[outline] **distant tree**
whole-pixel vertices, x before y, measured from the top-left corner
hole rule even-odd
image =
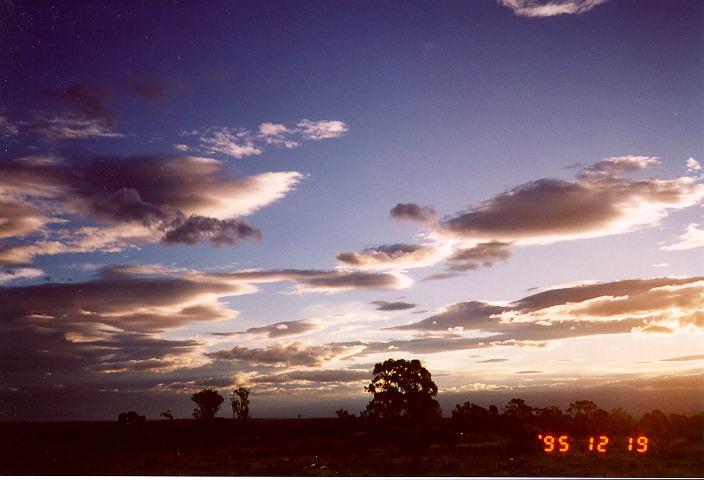
[[[534,409],[528,405],[526,403],[523,399],[518,398],[514,398],[509,401],[504,410],[506,415],[513,418],[517,420],[525,420],[531,417]]]
[[[611,430],[615,433],[623,434],[627,434],[631,432],[633,428],[634,421],[633,417],[629,414],[622,408],[618,407],[619,408],[612,409],[609,415],[609,422]]]
[[[233,419],[236,418],[243,421],[250,418],[249,401],[250,389],[243,387],[239,387],[233,391],[230,397],[233,414]]]
[[[123,424],[140,424],[146,422],[146,416],[141,415],[134,411],[130,411],[126,412],[123,412],[118,415],[118,423]]]
[[[160,413],[160,417],[162,417],[168,420],[174,420],[174,417],[171,411],[170,410],[166,410],[166,411]]]
[[[643,432],[660,437],[667,437],[670,435],[671,431],[670,419],[661,411],[656,409],[648,413],[644,414],[640,421],[638,422],[637,429]]]
[[[573,417],[573,427],[576,432],[580,434],[585,434],[593,429],[596,414],[599,408],[593,401],[587,400],[578,400],[570,404],[566,412]]]
[[[343,421],[353,418],[355,418],[355,414],[351,414],[345,409],[339,409],[335,412],[337,417],[337,418]]]
[[[562,430],[565,426],[565,421],[564,414],[558,406],[552,405],[547,407],[535,409],[535,413],[538,419],[538,421],[541,427],[551,430]]]
[[[377,363],[373,371],[374,376],[370,384],[365,387],[365,391],[372,393],[373,397],[362,414],[366,417],[374,417],[389,420],[395,420],[406,419],[418,426],[440,418],[441,412],[438,402],[434,398],[439,390],[432,380],[430,372],[424,368],[419,360],[389,359],[381,363]]]
[[[492,419],[497,419],[495,418],[499,417],[499,411],[497,406],[492,404],[488,407],[488,411],[489,415]]]
[[[489,429],[491,420],[490,414],[488,410],[480,406],[466,401],[462,405],[457,404],[451,414],[454,427],[460,431],[470,431],[483,432]]]
[[[191,396],[191,400],[196,403],[198,407],[193,410],[193,415],[196,419],[205,420],[212,419],[220,408],[221,404],[224,402],[224,398],[216,391],[209,389],[205,389]]]
[[[598,407],[593,401],[587,400],[581,400],[570,403],[570,404],[566,412],[574,417],[583,416],[588,418],[594,415],[598,409]]]

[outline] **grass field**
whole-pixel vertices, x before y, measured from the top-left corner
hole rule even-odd
[[[221,418],[206,425],[192,420],[152,421],[139,425],[120,425],[110,422],[22,423],[0,425],[0,474],[127,475],[286,475],[323,476],[327,475],[384,476],[555,476],[698,477],[704,475],[704,439],[674,439],[654,441],[650,450],[641,455],[615,449],[600,456],[577,449],[567,454],[545,453],[533,438],[512,438],[496,435],[451,436],[444,429],[427,433],[377,434],[373,431],[361,432],[334,419],[284,420],[253,420],[244,426]]]

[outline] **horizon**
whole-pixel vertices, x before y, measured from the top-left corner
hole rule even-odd
[[[0,420],[114,420],[121,411],[134,410],[153,419],[168,408],[178,417],[191,416],[190,394],[209,387],[226,396],[239,385],[252,388],[252,414],[257,418],[331,417],[341,407],[355,414],[365,406],[374,364],[390,358],[419,359],[432,374],[445,417],[462,401],[502,407],[513,397],[539,408],[588,398],[607,410],[620,406],[636,416],[654,409],[690,415],[704,411],[704,60],[704,3],[695,1],[490,0],[471,2],[330,2],[311,0],[294,2],[141,3],[1,4],[0,21],[0,149]],[[229,417],[227,400],[218,415]]]

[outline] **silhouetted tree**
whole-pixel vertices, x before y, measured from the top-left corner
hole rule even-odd
[[[553,405],[543,408],[536,408],[535,411],[539,423],[542,428],[552,431],[564,430],[566,428],[566,424],[563,412],[561,410],[558,406]]]
[[[651,435],[659,437],[668,437],[670,434],[670,421],[666,415],[661,411],[657,409],[645,414],[638,423],[637,428],[640,431],[645,432]]]
[[[193,410],[193,415],[196,419],[205,420],[212,419],[220,408],[221,404],[224,402],[224,398],[216,391],[209,389],[205,389],[191,396],[191,400],[199,406]]]
[[[515,419],[524,421],[531,417],[533,410],[533,408],[526,404],[525,400],[518,398],[512,398],[506,406],[504,410],[506,415]]]
[[[466,401],[462,405],[458,404],[452,412],[452,422],[456,430],[463,431],[485,432],[490,428],[491,419],[489,411],[481,406]]]
[[[587,400],[578,400],[570,404],[566,412],[573,417],[573,427],[575,431],[580,434],[585,434],[589,432],[593,429],[594,425],[595,416],[599,408],[593,401]]]
[[[618,407],[619,408],[612,409],[609,415],[609,422],[610,428],[613,433],[624,434],[628,434],[632,432],[634,423],[633,417],[622,408]]]
[[[140,415],[134,411],[130,411],[126,412],[123,412],[118,415],[118,423],[123,424],[140,424],[146,422],[146,416]]]
[[[160,417],[162,417],[168,420],[174,420],[174,417],[171,411],[170,410],[166,410],[166,411],[160,413]]]
[[[424,368],[419,360],[389,359],[381,363],[376,364],[373,373],[374,377],[369,385],[365,387],[365,391],[372,393],[373,397],[363,413],[364,416],[392,420],[406,419],[417,425],[425,424],[441,417],[441,411],[438,403],[434,398],[437,394],[438,388],[432,380],[430,372]]]
[[[235,389],[230,396],[233,415],[233,419],[236,418],[243,421],[250,418],[249,401],[250,389],[244,387],[240,387]]]
[[[335,412],[338,419],[345,421],[352,418],[356,418],[354,414],[350,414],[346,409],[340,409]]]

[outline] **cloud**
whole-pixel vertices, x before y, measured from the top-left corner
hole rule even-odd
[[[4,271],[0,271],[0,284],[7,283],[17,280],[25,279],[36,278],[42,277],[46,275],[44,271],[40,269],[36,268],[22,268],[18,269],[7,269]]]
[[[511,9],[516,15],[528,17],[549,17],[566,14],[581,14],[589,11],[597,6],[606,2],[608,0],[508,0],[498,0],[499,3]]]
[[[191,322],[224,320],[233,318],[238,314],[220,302],[218,298],[249,293],[253,290],[245,285],[211,281],[196,281],[186,277],[131,275],[116,267],[104,267],[96,279],[74,283],[55,283],[10,287],[0,287],[0,298],[12,298],[12,302],[1,302],[0,307],[0,317],[25,324],[30,324],[47,331],[62,331],[85,335],[91,335],[106,327],[137,333],[153,333],[182,326]]]
[[[687,176],[668,181],[652,178],[633,180],[612,176],[617,173],[635,168],[635,165],[646,166],[652,164],[651,157],[637,157],[640,161],[634,161],[632,157],[615,157],[585,168],[574,182],[550,179],[541,179],[521,185],[481,203],[473,208],[442,220],[436,228],[435,233],[468,242],[497,241],[518,244],[541,244],[574,239],[589,238],[628,232],[641,228],[655,225],[672,210],[678,210],[697,204],[704,196],[704,186]]]
[[[336,260],[341,264],[351,268],[363,270],[382,270],[392,268],[402,269],[407,268],[416,268],[436,264],[442,257],[442,253],[436,246],[429,244],[425,245],[405,244],[391,244],[367,248],[360,253],[352,252],[341,253],[336,256]]]
[[[0,239],[27,235],[39,229],[48,222],[48,218],[41,210],[30,203],[16,197],[3,195],[0,186]]]
[[[429,223],[434,221],[437,216],[437,212],[432,207],[426,206],[422,206],[412,203],[399,203],[389,211],[392,218],[402,220],[410,220],[423,223]]]
[[[115,131],[111,124],[106,124],[105,120],[88,118],[84,118],[76,116],[64,116],[42,112],[35,112],[29,124],[29,128],[34,132],[49,139],[60,140],[69,140],[93,138],[120,138],[127,136],[119,132]]]
[[[253,365],[294,366],[307,366],[312,367],[319,366],[333,359],[349,353],[351,349],[343,346],[332,346],[326,345],[320,346],[308,345],[297,342],[286,344],[279,344],[258,348],[249,348],[238,345],[229,350],[222,350],[206,354],[208,357],[219,360],[239,360],[248,362]]]
[[[673,251],[689,250],[699,248],[704,248],[704,230],[700,229],[698,224],[693,223],[688,225],[685,233],[679,237],[678,236],[679,241],[671,245],[661,247],[662,250]]]
[[[374,289],[399,289],[408,287],[414,282],[407,276],[396,272],[390,273],[364,272],[337,270],[311,270],[286,269],[282,270],[254,270],[224,273],[197,274],[199,278],[209,278],[240,283],[269,283],[287,281],[296,282],[296,292],[314,292],[331,293],[340,291]]]
[[[298,335],[311,332],[320,329],[320,322],[316,320],[300,320],[284,322],[280,322],[266,326],[249,328],[246,333],[257,335],[262,335],[268,338],[276,338],[288,336]]]
[[[193,244],[199,243],[203,237],[208,237],[213,244],[217,246],[223,244],[238,245],[240,240],[253,237],[261,240],[261,232],[257,229],[239,220],[232,219],[228,220],[222,220],[200,216],[192,215],[186,219],[179,225],[165,232],[163,239],[163,243],[170,243]]]
[[[574,180],[540,179],[517,186],[483,201],[464,211],[440,218],[432,207],[422,207],[414,203],[399,203],[390,211],[392,218],[417,221],[425,225],[426,229],[421,235],[430,241],[424,244],[388,244],[368,248],[360,252],[344,252],[335,257],[345,267],[360,270],[389,270],[429,267],[445,260],[446,271],[428,276],[423,280],[438,280],[454,277],[459,272],[492,266],[499,261],[506,261],[511,255],[511,248],[526,245],[536,245],[621,234],[656,225],[671,212],[693,206],[704,200],[704,185],[695,178],[685,176],[670,180],[649,177],[637,179],[625,178],[625,174],[638,172],[659,164],[658,157],[629,155],[608,158],[582,168]]]
[[[376,310],[383,311],[395,311],[413,309],[418,305],[411,303],[399,302],[374,301],[370,303],[377,306]]]
[[[337,370],[296,370],[284,373],[265,375],[256,375],[248,380],[254,384],[284,384],[305,382],[316,383],[344,383],[366,381],[370,379],[371,374],[371,370],[354,370],[341,369]]]
[[[12,138],[18,136],[20,131],[18,125],[7,117],[5,114],[4,109],[0,108],[0,138]]]
[[[485,360],[474,362],[477,363],[500,363],[505,362],[510,360],[506,358],[491,358]]]
[[[470,248],[456,250],[446,259],[448,270],[456,272],[478,269],[480,266],[491,267],[497,261],[506,261],[511,255],[510,244],[501,242],[488,242],[481,243],[474,247]]]
[[[296,126],[303,138],[313,140],[319,140],[335,138],[339,137],[345,134],[349,130],[344,122],[337,120],[325,120],[313,121],[306,119],[302,119]]]
[[[256,146],[250,132],[244,129],[235,129],[224,127],[211,127],[203,132],[199,138],[201,143],[200,146],[206,153],[219,153],[239,159],[247,156],[260,155],[263,151]]]
[[[662,361],[672,362],[673,361],[693,361],[704,360],[704,354],[699,354],[701,355],[690,355],[671,358],[669,358],[661,360]]]
[[[145,100],[150,101],[157,101],[162,100],[178,92],[184,88],[182,85],[171,83],[159,78],[150,78],[140,82],[131,82],[130,87],[131,91]]]
[[[596,335],[667,333],[704,327],[704,311],[701,307],[704,296],[704,277],[680,278],[638,279],[553,288],[506,304],[495,304],[477,301],[464,302],[450,305],[440,312],[415,323],[393,327],[386,330],[432,332],[443,335],[387,342],[364,343],[364,354],[382,352],[392,345],[397,349],[414,353],[426,353],[493,346],[544,347],[548,341]],[[459,338],[455,332],[462,332]]]
[[[110,122],[115,117],[107,105],[112,96],[110,90],[101,86],[84,82],[64,89],[46,89],[41,92],[40,97],[44,99],[59,103],[67,110],[82,118],[102,120]]]
[[[291,139],[290,136],[296,132],[281,124],[276,124],[268,122],[263,122],[259,127],[258,136],[265,141],[265,143],[279,146],[290,149],[300,146],[300,142]]]
[[[688,158],[686,163],[687,171],[688,173],[692,174],[696,174],[700,172],[701,172],[702,168],[701,164],[695,159],[691,157],[689,158]]]
[[[182,132],[182,136],[197,136],[200,142],[199,148],[203,152],[211,154],[221,154],[236,158],[242,158],[262,154],[266,146],[272,145],[288,149],[299,147],[306,140],[316,141],[340,137],[348,131],[346,124],[338,120],[326,120],[314,121],[303,119],[297,123],[295,127],[288,127],[282,123],[264,122],[260,124],[256,133],[244,128],[239,128],[215,126]],[[182,151],[197,151],[198,149],[184,144],[177,144],[176,148]]]
[[[23,263],[40,254],[107,250],[117,251],[130,245],[158,242],[191,244],[207,238],[215,244],[237,244],[241,239],[261,237],[259,230],[239,219],[282,198],[303,178],[298,172],[269,172],[246,177],[236,177],[228,173],[223,163],[209,158],[160,156],[119,158],[114,157],[69,161],[34,156],[0,163],[0,214],[0,238],[15,238],[32,234],[41,234],[29,244],[0,245],[0,258],[4,264]],[[92,220],[99,224],[71,229],[65,225],[67,218],[71,220]],[[57,223],[50,228],[45,228],[48,223]]]
[[[658,157],[639,156],[633,155],[614,157],[602,160],[585,168],[578,176],[582,178],[601,177],[620,177],[627,173],[645,169],[658,165],[659,161]]]
[[[125,135],[115,131],[114,126],[116,116],[109,105],[112,98],[112,92],[107,88],[99,85],[84,82],[62,89],[44,89],[38,97],[46,103],[47,110],[39,110],[32,112],[31,119],[24,122],[28,130],[32,131],[51,139],[65,140],[70,139],[124,137]]]

